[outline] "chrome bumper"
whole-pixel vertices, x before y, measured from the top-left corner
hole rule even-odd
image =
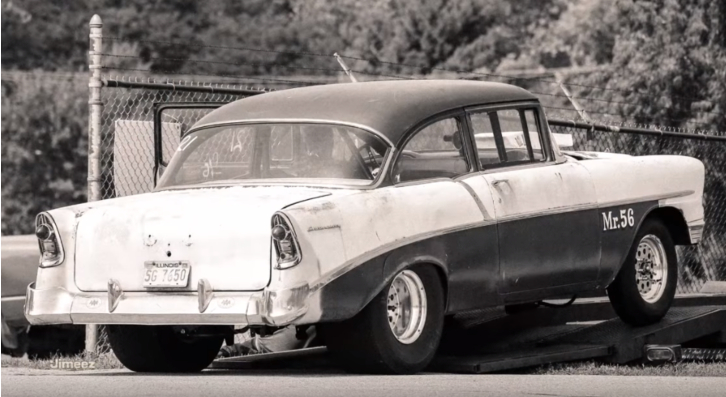
[[[280,291],[240,292],[205,291],[203,299],[198,292],[151,291],[137,292],[86,292],[74,293],[60,287],[45,289],[36,289],[33,283],[28,286],[26,298],[25,315],[29,322],[34,325],[51,324],[134,324],[157,325],[192,324],[238,324],[283,326],[290,324],[304,315],[307,309],[308,286]]]

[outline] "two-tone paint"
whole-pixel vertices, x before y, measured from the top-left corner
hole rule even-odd
[[[39,269],[36,283],[28,287],[26,315],[32,323],[201,324],[299,325],[348,319],[360,311],[401,269],[419,262],[437,267],[445,288],[447,313],[504,304],[521,303],[606,287],[613,280],[631,246],[639,225],[650,215],[665,220],[678,244],[696,244],[703,226],[703,166],[698,160],[681,156],[564,155],[554,146],[535,97],[520,89],[499,84],[464,82],[402,82],[398,83],[368,83],[330,88],[315,87],[263,95],[220,108],[199,122],[195,128],[263,120],[293,122],[316,120],[358,126],[381,135],[392,147],[379,176],[370,186],[323,184],[312,180],[286,186],[272,182],[205,188],[172,189],[48,211],[55,223],[66,255],[61,265]],[[486,169],[474,166],[470,172],[453,179],[441,178],[396,184],[392,167],[405,140],[440,114],[463,113],[475,106],[527,106],[538,110],[548,156],[543,162]],[[150,260],[185,260],[193,264],[188,287],[171,290],[149,290],[142,287],[143,263]],[[288,269],[276,269],[270,233],[270,219],[278,213],[291,223],[302,255],[299,264]]]
[[[437,266],[446,285],[448,313],[496,305],[527,302],[608,287],[620,269],[641,223],[649,216],[660,217],[670,228],[677,244],[696,244],[703,224],[702,178],[677,177],[672,185],[659,175],[700,175],[704,168],[698,160],[677,156],[624,157],[579,161],[571,157],[564,163],[469,174],[457,179],[388,187],[341,197],[335,195],[299,204],[285,210],[316,255],[315,269],[298,269],[300,277],[306,280],[316,293],[309,300],[317,310],[309,310],[303,318],[303,322],[327,321],[350,317],[364,307],[401,269],[414,263],[428,263]],[[371,219],[368,223],[345,221],[351,214],[356,219]],[[603,214],[610,217],[610,227],[605,227]],[[330,242],[344,249],[329,250]],[[506,184],[493,182],[508,179]]]

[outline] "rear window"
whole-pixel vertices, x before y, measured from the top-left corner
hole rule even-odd
[[[184,137],[159,183],[160,188],[191,185],[230,184],[253,180],[285,180],[293,183],[298,180],[325,179],[348,181],[355,184],[368,184],[377,178],[389,147],[375,135],[365,130],[346,126],[323,124],[288,124],[254,124],[217,127],[194,131]]]

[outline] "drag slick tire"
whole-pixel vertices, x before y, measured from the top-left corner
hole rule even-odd
[[[116,325],[108,325],[107,329],[109,342],[114,353],[121,363],[127,368],[136,372],[198,372],[207,367],[215,358],[220,349],[223,339],[223,334],[199,337],[183,337],[170,326]]]
[[[645,220],[635,237],[634,242],[624,263],[613,283],[608,288],[608,296],[616,313],[624,322],[636,326],[640,326],[652,324],[663,318],[669,309],[674,299],[677,283],[678,274],[677,259],[674,242],[666,226],[658,219],[650,218]]]
[[[337,363],[349,372],[362,373],[409,374],[420,372],[431,362],[438,348],[443,329],[445,302],[443,285],[437,271],[432,265],[414,265],[397,273],[389,284],[356,316],[344,322],[320,324],[320,328],[329,351]]]

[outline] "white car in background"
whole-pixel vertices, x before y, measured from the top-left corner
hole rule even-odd
[[[15,236],[2,236],[2,353],[17,357],[27,356],[32,359],[37,358],[46,359],[56,355],[76,355],[83,351],[85,334],[84,327],[80,325],[68,325],[30,326],[24,314],[25,295],[28,285],[35,280],[38,270],[38,262],[39,258],[37,237],[33,235],[17,235]]]

